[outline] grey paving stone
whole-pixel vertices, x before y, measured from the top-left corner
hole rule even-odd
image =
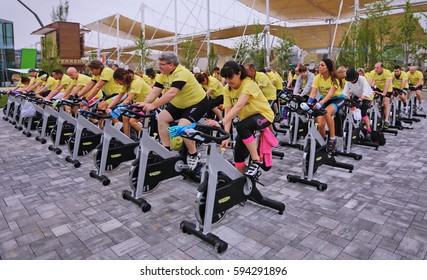
[[[304,258],[308,253],[308,251],[303,251],[296,248],[292,246],[288,245],[287,245],[282,249],[274,255],[280,259],[287,260],[299,260]]]
[[[379,248],[377,247],[372,254],[370,258],[370,259],[375,260],[400,260],[402,257],[399,255],[381,248]]]
[[[329,243],[319,238],[310,235],[300,242],[300,244],[307,248],[312,250],[316,252],[321,252],[328,244]]]
[[[46,237],[42,239],[33,242],[29,244],[32,250],[37,257],[41,255],[45,254],[49,252],[54,252],[55,250],[60,244],[59,240],[55,237],[53,236],[49,236],[51,237]]]
[[[10,250],[0,254],[1,259],[6,260],[29,260],[34,258],[34,254],[28,244],[21,246],[14,248]]]
[[[408,237],[405,236],[400,243],[397,249],[396,248],[396,253],[402,253],[402,252],[407,256],[412,256],[416,258],[417,259],[424,259],[425,256],[427,251],[427,244],[418,240]]]
[[[91,255],[93,255],[92,254],[88,248],[79,240],[74,240],[66,245],[58,247],[56,250],[61,259],[68,260],[80,259],[84,259]]]
[[[355,239],[354,239],[344,248],[343,253],[347,254],[357,259],[364,260],[369,259],[373,252],[375,248],[374,246],[368,244]]]

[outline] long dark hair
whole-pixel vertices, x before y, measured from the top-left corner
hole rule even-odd
[[[320,61],[323,61],[327,67],[329,74],[331,78],[332,84],[340,87],[343,88],[343,84],[341,79],[338,76],[336,70],[336,66],[333,60],[332,60],[328,58],[325,58]],[[339,84],[337,84],[337,79],[339,82]]]
[[[123,82],[124,84],[125,89],[128,89],[130,86],[133,80],[133,76],[132,75],[129,71],[122,68],[119,68],[114,71],[113,77],[115,80],[119,80]]]
[[[229,61],[225,63],[221,70],[220,75],[225,78],[230,78],[234,75],[239,73],[240,71],[240,79],[242,80],[248,76],[246,71],[243,65],[236,63],[238,62],[233,61]]]

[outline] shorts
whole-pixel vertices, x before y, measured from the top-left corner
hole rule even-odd
[[[326,108],[330,105],[332,104],[335,108],[335,112],[337,112],[343,107],[345,102],[343,97],[333,97],[325,103],[323,107]],[[323,98],[320,100],[321,101]]]
[[[415,87],[413,85],[409,85],[409,90],[411,91],[415,91],[420,90],[421,92],[422,88],[422,85]]]
[[[209,107],[209,102],[207,96],[206,97],[196,104],[187,108],[183,109],[178,108],[173,105],[170,102],[165,109],[172,116],[173,120],[178,120],[183,118],[188,120],[193,123],[194,123],[200,120],[205,114],[208,111]]]

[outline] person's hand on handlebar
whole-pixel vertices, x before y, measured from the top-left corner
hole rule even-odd
[[[220,124],[216,121],[212,119],[207,119],[209,120],[206,120],[204,124],[208,126],[213,126],[220,127]]]
[[[228,147],[229,147],[230,138],[227,139],[222,141],[222,142],[220,147],[226,149]]]

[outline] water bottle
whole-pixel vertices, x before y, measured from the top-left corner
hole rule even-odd
[[[313,111],[307,103],[304,102],[300,104],[300,108],[305,111],[310,115],[314,112]]]
[[[356,121],[360,121],[362,118],[361,114],[361,110],[357,108],[354,113],[354,118]]]

